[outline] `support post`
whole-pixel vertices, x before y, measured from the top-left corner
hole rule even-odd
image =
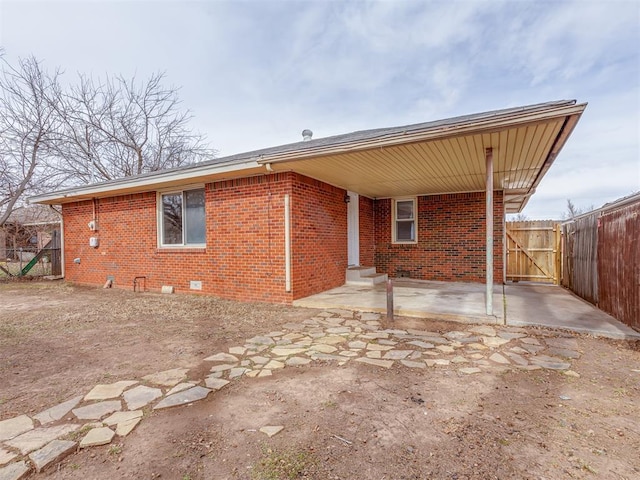
[[[287,193],[284,197],[284,213],[285,247],[285,292],[291,292],[291,245],[290,222],[290,197]]]
[[[391,279],[388,279],[386,284],[387,306],[387,322],[390,323],[394,321],[393,288],[393,284]]]
[[[493,315],[493,271],[494,267],[493,256],[493,241],[494,229],[493,206],[493,152],[492,148],[487,148],[485,152],[486,158],[486,249],[486,315]]]

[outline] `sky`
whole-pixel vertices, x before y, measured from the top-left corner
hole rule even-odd
[[[529,219],[559,219],[567,209],[567,198],[584,212],[640,190],[640,1],[529,1],[525,0],[377,1],[268,0],[256,1],[156,1],[60,1],[0,0],[0,44],[10,62],[33,54],[50,70],[60,67],[71,82],[77,73],[145,78],[156,72],[165,72],[166,84],[179,87],[182,106],[193,113],[192,127],[206,136],[219,157],[299,141],[304,128],[312,129],[316,138],[366,129],[405,125],[506,108],[569,98],[589,104],[576,129],[522,213]]]

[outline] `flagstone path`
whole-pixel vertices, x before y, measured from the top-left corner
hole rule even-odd
[[[107,444],[130,433],[144,419],[144,413],[196,402],[241,377],[267,377],[284,368],[304,366],[314,361],[325,361],[341,366],[352,361],[378,368],[405,368],[421,371],[432,368],[454,370],[461,376],[512,369],[530,370],[545,369],[556,370],[570,376],[580,376],[570,369],[571,361],[580,358],[577,340],[562,333],[541,330],[533,337],[525,328],[494,326],[460,326],[461,330],[442,334],[418,330],[382,329],[379,314],[332,309],[300,323],[285,324],[282,329],[248,339],[243,346],[231,346],[227,352],[218,352],[203,360],[211,365],[208,376],[200,379],[187,379],[187,369],[174,369],[135,379],[96,386],[83,396],[77,396],[31,417],[24,415],[0,421],[0,480],[20,480],[33,471],[37,472],[58,462],[67,455],[78,449]],[[262,426],[261,431],[270,436],[277,434],[284,426]]]

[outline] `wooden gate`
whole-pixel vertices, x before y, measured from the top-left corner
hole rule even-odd
[[[520,222],[506,222],[506,280],[511,281],[526,281],[559,284],[561,276],[561,225],[553,221],[522,221]]]

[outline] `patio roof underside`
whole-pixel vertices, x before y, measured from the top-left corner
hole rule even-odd
[[[380,146],[364,150],[342,152],[302,159],[293,159],[269,165],[276,171],[291,170],[372,198],[381,198],[486,191],[486,149],[493,148],[494,190],[504,190],[505,213],[517,213],[521,211],[555,158],[578,119],[578,115],[557,117],[504,128],[447,136],[388,146]]]

